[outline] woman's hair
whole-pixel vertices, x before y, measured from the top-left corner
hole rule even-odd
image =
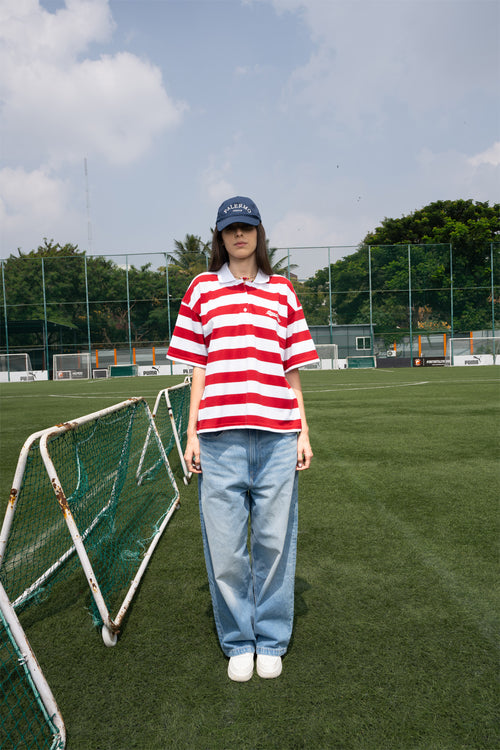
[[[211,257],[209,263],[208,271],[218,271],[224,264],[229,262],[229,257],[223,243],[222,232],[215,228],[213,232]],[[258,269],[262,270],[266,275],[272,275],[272,267],[268,255],[265,231],[263,225],[260,224],[256,227],[257,235],[256,260]]]

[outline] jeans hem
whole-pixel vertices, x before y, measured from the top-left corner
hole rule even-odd
[[[249,653],[250,654],[254,654],[256,649],[250,646],[244,646],[246,647],[241,647],[228,649],[224,654],[229,658]]]
[[[256,655],[277,656],[282,656],[287,653],[287,649],[283,648],[272,648],[260,647],[258,646],[256,650]]]

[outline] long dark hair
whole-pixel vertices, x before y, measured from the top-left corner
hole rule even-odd
[[[221,232],[215,228],[213,232],[212,247],[208,271],[218,271],[224,264],[229,262],[229,256],[224,246]],[[263,225],[260,224],[256,227],[257,231],[257,238],[256,257],[257,267],[269,276],[273,273],[267,250],[267,245],[265,231]]]

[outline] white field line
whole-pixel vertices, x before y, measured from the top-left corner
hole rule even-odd
[[[500,382],[499,378],[487,378],[473,379],[466,378],[458,380],[437,380],[397,384],[378,387],[397,387],[424,384],[422,383],[443,384],[449,386],[457,384],[473,383],[471,384],[486,383],[498,384]],[[46,394],[47,397],[73,399],[79,399],[83,398],[92,399],[108,399],[115,396],[123,398],[123,391],[115,392],[111,391],[104,394],[97,394],[90,392],[81,392],[73,394],[58,394],[56,393]],[[317,389],[312,388],[303,390],[309,392],[325,392],[341,390],[361,390],[361,387],[350,387],[355,385],[346,383],[345,385],[339,384],[333,389]],[[8,395],[3,392],[0,396],[0,400],[14,399],[18,400],[20,395]],[[157,390],[151,391],[145,389],[141,389],[142,396],[157,396]],[[37,398],[41,396],[34,394],[23,394],[22,399]],[[381,375],[394,375],[392,371],[383,372],[380,370]],[[378,386],[365,386],[365,389],[372,387],[377,387]]]
[[[374,384],[370,384],[362,386],[354,386],[354,384],[338,384],[335,388],[325,389],[303,388],[303,392],[312,393],[331,392],[351,390],[372,390],[386,388],[396,388],[427,384],[431,385],[438,384],[443,384],[449,387],[456,385],[471,384],[475,385],[480,383],[484,383],[496,385],[500,384],[500,379],[494,378],[483,378],[481,379],[440,380],[424,381],[416,381],[384,385]]]
[[[391,389],[405,387],[425,385],[430,383],[430,381],[420,381],[418,382],[404,383],[385,385],[374,385],[350,387],[351,386],[344,386],[328,389],[303,389],[303,393],[324,393],[328,392],[370,390],[387,389]]]
[[[82,392],[83,393],[67,394],[60,394],[54,393],[44,394],[44,397],[49,397],[64,399],[64,398],[71,399],[83,398],[94,399],[108,399],[111,397],[125,398],[123,391],[116,392],[110,391],[105,394],[97,394]],[[14,399],[14,400],[34,398],[40,398],[40,395],[32,394],[20,395],[10,395],[5,393],[0,394],[0,400]],[[141,389],[142,396],[156,396],[158,390],[150,391],[145,389]]]

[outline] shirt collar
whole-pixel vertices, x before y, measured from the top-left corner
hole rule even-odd
[[[217,273],[218,278],[220,283],[227,285],[239,284],[242,283],[240,279],[235,278],[231,272],[227,263],[225,263]],[[268,283],[270,277],[259,268],[256,278],[253,282],[248,281],[247,284],[251,285],[255,285]]]

